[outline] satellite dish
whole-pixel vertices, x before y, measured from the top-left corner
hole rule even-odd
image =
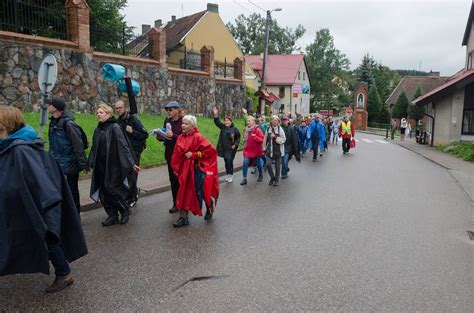
[[[39,69],[38,76],[38,81],[39,87],[43,94],[50,93],[54,87],[57,79],[57,61],[53,55],[49,54],[42,61]]]

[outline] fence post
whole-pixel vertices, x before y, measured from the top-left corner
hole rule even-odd
[[[166,33],[160,28],[153,27],[148,33],[150,54],[150,58],[158,62],[162,67],[166,67]]]
[[[70,38],[70,40],[74,42],[78,45],[80,50],[87,51],[91,51],[90,42],[90,23],[89,16],[90,10],[86,0],[66,0],[65,6],[67,17],[67,27]]]
[[[215,77],[214,68],[214,50],[213,46],[203,46],[200,51],[201,53],[201,67],[203,71],[208,72],[211,77]]]
[[[15,26],[16,32],[19,33],[21,32],[20,26],[19,13],[18,7],[19,3],[20,0],[15,0],[14,3],[14,10]]]
[[[243,76],[244,78],[243,71],[244,73],[243,66],[243,59],[238,57],[234,59],[234,78],[239,80],[243,81]]]

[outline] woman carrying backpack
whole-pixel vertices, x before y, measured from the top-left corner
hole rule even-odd
[[[224,116],[224,123],[221,122],[218,115],[219,111],[217,107],[213,107],[214,121],[215,125],[221,130],[219,136],[217,147],[218,155],[223,158],[224,158],[227,177],[226,176],[226,181],[230,183],[233,181],[233,161],[235,157],[236,152],[240,142],[240,134],[239,130],[235,127],[230,116]]]

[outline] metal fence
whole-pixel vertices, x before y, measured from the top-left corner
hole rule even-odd
[[[173,51],[171,56],[167,60],[168,65],[171,65],[171,67],[177,67],[182,69],[195,70],[202,70],[201,57],[201,53],[198,51],[184,47],[184,50],[180,51]]]
[[[148,36],[133,35],[133,27],[128,27],[124,24],[119,26],[107,25],[90,25],[90,38],[91,46],[96,51],[124,55],[140,56],[146,58],[148,58],[149,53],[147,48],[148,42]]]
[[[63,1],[37,0],[0,0],[0,28],[1,30],[27,34],[35,36],[41,36],[60,39],[68,39],[67,25],[66,20],[66,13]]]
[[[227,61],[225,58],[224,62],[220,62],[216,61],[214,63],[214,72],[216,77],[233,78],[234,78],[234,74],[235,70],[234,65],[233,63],[227,63]]]

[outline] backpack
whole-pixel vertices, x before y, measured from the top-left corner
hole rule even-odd
[[[81,126],[76,123],[75,123],[71,120],[66,120],[64,127],[65,125],[64,130],[67,136],[67,124],[70,122],[74,123],[75,126],[79,129],[81,134],[81,138],[83,145],[84,150],[87,150],[89,146],[87,136]]]

